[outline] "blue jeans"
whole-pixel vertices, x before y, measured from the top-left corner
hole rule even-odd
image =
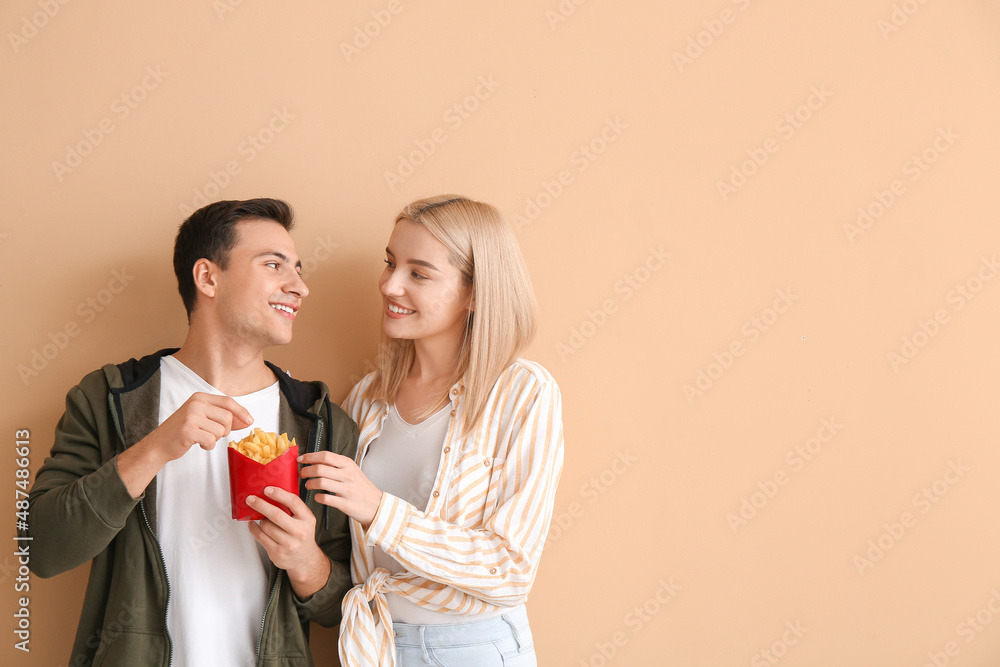
[[[537,667],[532,638],[524,605],[502,615],[485,620],[448,624],[415,625],[402,623],[393,623],[395,638],[397,667],[403,667],[431,665],[441,667]]]

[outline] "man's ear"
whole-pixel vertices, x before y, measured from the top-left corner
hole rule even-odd
[[[211,298],[215,296],[218,286],[218,277],[219,267],[206,258],[201,258],[194,263],[193,272],[193,277],[196,290],[207,297]]]

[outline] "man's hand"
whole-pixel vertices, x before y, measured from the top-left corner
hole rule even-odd
[[[119,474],[133,498],[137,498],[165,464],[182,456],[196,443],[206,450],[213,449],[219,439],[233,431],[249,427],[253,422],[252,416],[231,397],[198,392],[191,395],[188,400],[159,426],[137,443],[118,456],[117,464]]]
[[[279,507],[253,495],[247,497],[247,504],[265,517],[256,523],[250,522],[249,529],[252,535],[266,550],[271,561],[278,567],[287,571],[294,591],[300,599],[307,599],[323,587],[329,578],[331,567],[329,558],[324,554],[315,541],[316,518],[306,505],[298,496],[280,488],[269,486],[263,490],[268,499],[286,506],[292,512],[291,517]]]

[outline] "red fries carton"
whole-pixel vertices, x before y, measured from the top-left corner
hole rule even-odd
[[[242,454],[233,447],[228,447],[228,458],[232,512],[232,518],[238,520],[257,520],[265,517],[245,504],[247,496],[252,495],[270,502],[264,494],[265,487],[270,486],[282,488],[298,496],[299,480],[299,473],[297,461],[298,447],[292,447],[270,462],[262,464]],[[272,503],[289,514],[292,514],[284,505]]]

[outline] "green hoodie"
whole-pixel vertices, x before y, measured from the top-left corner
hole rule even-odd
[[[156,532],[156,478],[139,499],[132,499],[117,471],[117,455],[157,427],[160,383],[160,358],[177,350],[171,349],[92,372],[68,393],[65,412],[57,425],[51,453],[37,475],[29,496],[29,529],[20,533],[31,538],[31,570],[40,577],[49,577],[93,561],[69,667],[112,665],[169,667],[172,642],[166,627],[166,611],[170,588]],[[295,596],[285,571],[272,566],[268,597],[256,653],[258,666],[304,666],[313,664],[308,646],[308,623],[312,621],[328,627],[340,623],[342,598],[351,585],[349,569],[350,541],[347,516],[314,500],[314,492],[300,485],[300,494],[317,517],[316,542],[332,561],[331,575],[324,587],[305,602]],[[279,429],[296,438],[301,453],[329,450],[353,458],[359,437],[356,425],[339,407],[330,403],[327,386],[320,382],[299,382],[269,363],[280,387]]]

